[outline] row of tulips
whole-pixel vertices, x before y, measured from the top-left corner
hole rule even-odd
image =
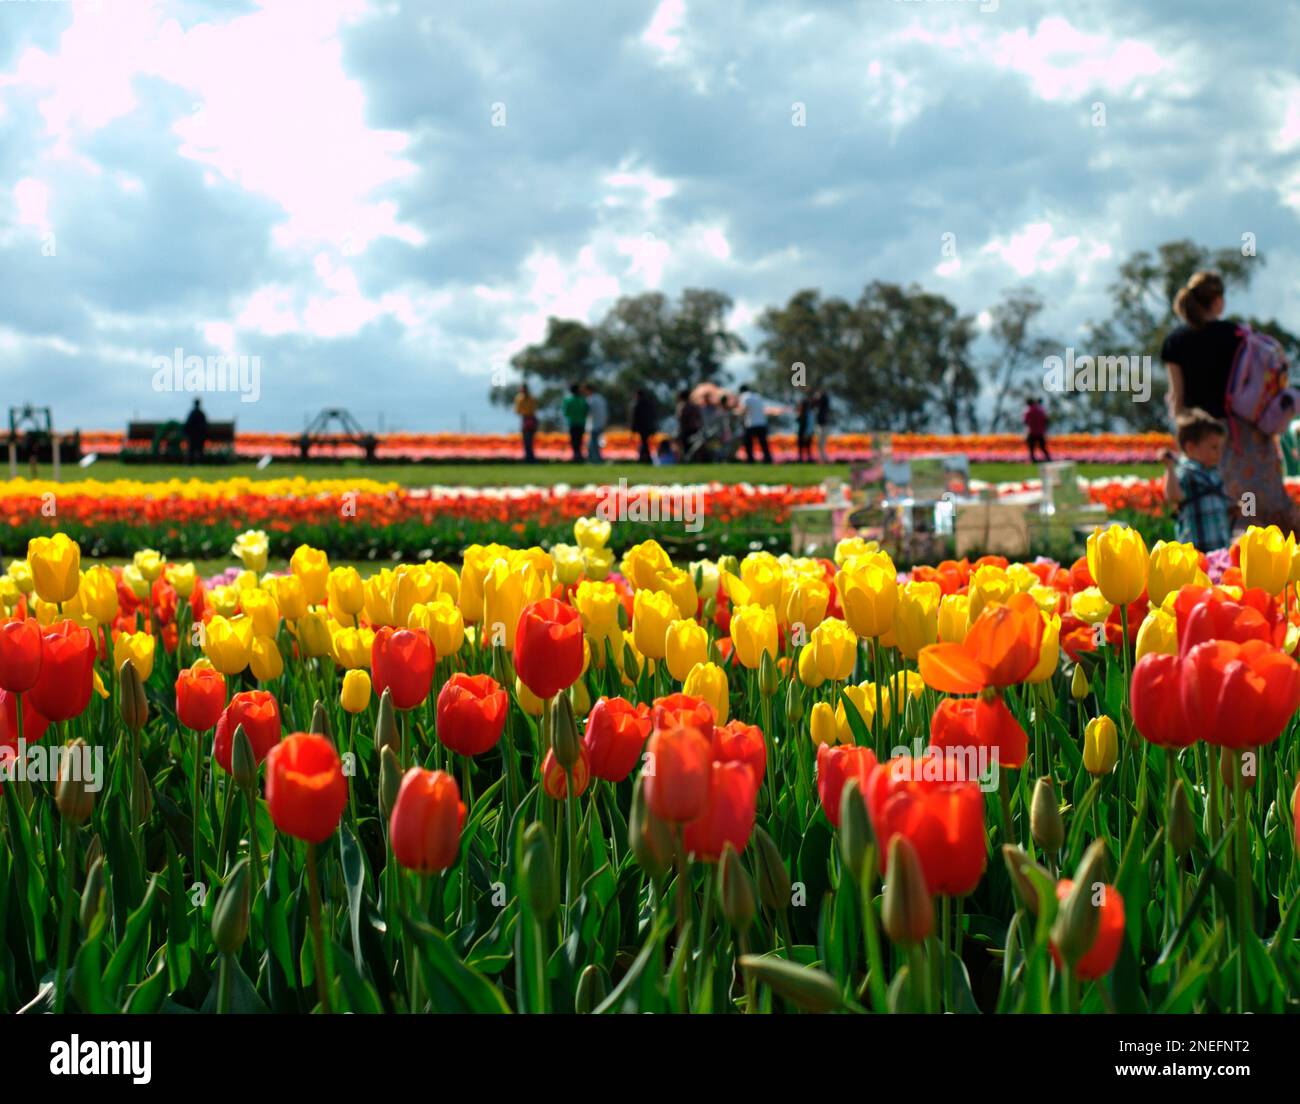
[[[516,433],[390,433],[377,435],[376,458],[391,460],[508,460],[520,457],[520,442]],[[1139,434],[1059,434],[1052,437],[1053,451],[1062,459],[1110,463],[1151,462],[1173,443],[1166,433]],[[976,461],[1022,460],[1024,453],[1024,437],[1015,433],[959,435],[896,433],[887,435],[894,453],[902,455],[935,452],[963,452]],[[232,452],[242,458],[299,457],[299,434],[239,432]],[[880,447],[880,436],[869,433],[832,433],[826,443],[831,462],[870,460]],[[122,432],[93,430],[81,433],[83,450],[106,456],[151,449],[152,441],[129,441]],[[639,438],[626,430],[612,429],[604,437],[602,451],[608,460],[635,461],[639,452]],[[566,433],[540,433],[535,440],[535,452],[541,459],[566,460],[572,455]],[[345,458],[362,456],[363,449],[342,436],[326,437],[313,447],[313,456]],[[770,440],[775,457],[781,462],[798,459],[797,442],[794,433],[775,433]]]
[[[1293,535],[1249,529],[1215,585],[1199,552],[1118,527],[1096,532],[1075,564],[948,561],[904,574],[871,542],[844,540],[829,560],[752,555],[677,565],[654,540],[614,553],[608,523],[583,517],[559,547],[470,546],[461,564],[409,563],[364,576],[306,545],[272,573],[266,534],[247,530],[230,548],[241,567],[215,583],[150,548],[119,569],[89,564],[65,533],[35,539],[5,573],[7,618],[0,626],[0,747],[4,848],[0,850],[0,1007],[58,1010],[497,1011],[1285,1011],[1300,993],[1300,870],[1295,816],[1300,562]],[[59,749],[55,774],[39,770],[46,749]]]

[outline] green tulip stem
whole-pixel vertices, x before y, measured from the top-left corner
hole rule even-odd
[[[54,1014],[60,1014],[64,1011],[68,985],[67,974],[73,915],[77,908],[75,888],[75,870],[76,866],[73,831],[71,821],[65,817],[61,820],[62,836],[61,856],[64,864],[65,878],[57,955],[57,968],[55,977],[56,993]]]
[[[321,900],[316,850],[315,843],[308,843],[307,868],[309,887],[310,909],[310,920],[313,942],[314,968],[318,998],[322,1011],[327,1013],[331,1012],[328,983],[325,970],[325,954],[321,915]]]

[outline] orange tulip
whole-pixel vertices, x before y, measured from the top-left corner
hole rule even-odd
[[[651,811],[662,820],[672,823],[689,822],[702,814],[706,806],[711,778],[712,752],[710,741],[695,727],[676,727],[656,730],[651,736],[647,749],[649,756],[645,770],[645,796]]]
[[[940,643],[922,648],[918,657],[919,672],[927,685],[943,693],[956,694],[975,693],[987,687],[1007,687],[1023,681],[1034,671],[1038,661],[1042,638],[1042,619],[1036,603],[1029,594],[1014,594],[1005,605],[987,606],[971,626],[963,643]]]
[[[440,770],[432,771],[413,766],[404,774],[390,817],[390,839],[395,859],[405,868],[426,874],[442,871],[454,865],[458,855],[466,810],[454,777]]]

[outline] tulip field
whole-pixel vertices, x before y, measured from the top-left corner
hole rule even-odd
[[[448,559],[413,557],[363,570],[306,541],[287,551],[273,505],[220,550],[231,569],[213,576],[176,552],[166,512],[141,519],[152,543],[111,564],[83,548],[104,510],[130,526],[131,499],[86,501],[87,519],[8,546],[0,602],[0,1010],[7,1012],[404,1013],[1275,1013],[1300,1011],[1300,839],[1297,834],[1300,566],[1293,535],[1253,527],[1217,557],[1119,525],[1095,531],[1077,561],[952,560],[902,571],[873,543],[844,539],[826,560],[752,551],[697,560],[652,537],[616,547],[609,521],[556,516],[564,541],[472,543]]]

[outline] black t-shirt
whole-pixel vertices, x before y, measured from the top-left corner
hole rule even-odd
[[[1215,320],[1198,329],[1184,324],[1179,326],[1166,337],[1160,353],[1162,362],[1178,364],[1182,368],[1184,385],[1183,408],[1198,407],[1217,419],[1225,416],[1225,396],[1230,370],[1239,342],[1235,323],[1225,320]]]

